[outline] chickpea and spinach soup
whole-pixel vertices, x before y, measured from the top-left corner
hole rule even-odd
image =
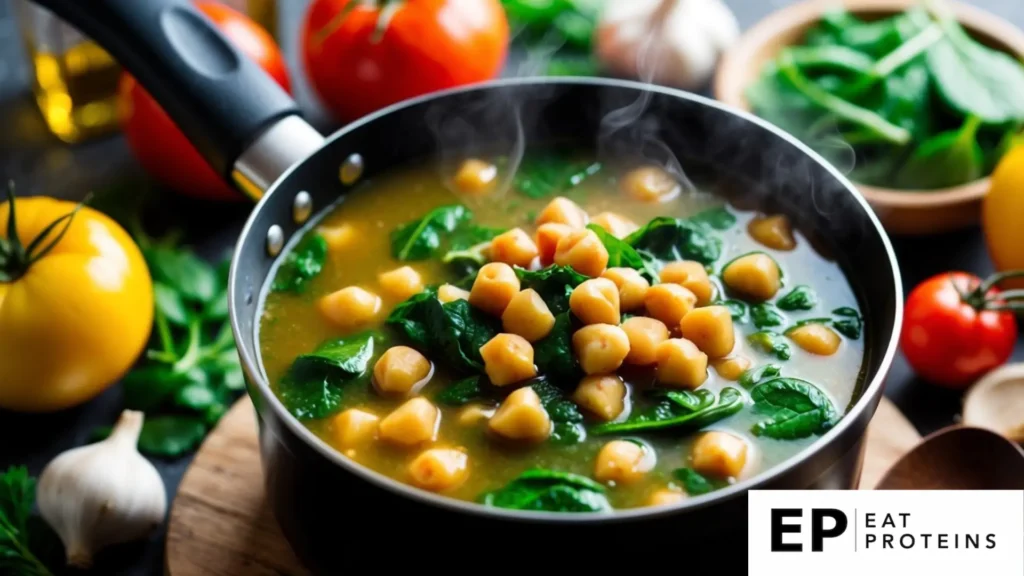
[[[857,391],[863,359],[862,320],[852,290],[836,264],[818,253],[784,216],[742,211],[712,196],[684,191],[678,180],[657,166],[605,165],[584,158],[548,154],[525,158],[511,178],[500,160],[468,159],[442,177],[434,167],[410,167],[361,183],[301,237],[279,263],[265,301],[259,335],[262,359],[275,393],[296,418],[347,458],[403,483],[454,498],[507,509],[594,513],[668,504],[715,490],[763,471],[802,450],[837,422]]]

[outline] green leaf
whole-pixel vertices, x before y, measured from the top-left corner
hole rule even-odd
[[[216,274],[212,266],[189,250],[160,246],[151,246],[143,252],[154,280],[179,293],[182,298],[189,301],[202,304],[212,301],[218,293],[218,284]]]
[[[747,322],[748,310],[748,305],[740,300],[730,299],[717,303],[725,307],[730,310],[730,314],[734,322],[739,323]]]
[[[727,208],[723,206],[702,211],[688,218],[688,220],[696,224],[704,226],[709,229],[717,231],[724,231],[733,227],[737,222],[737,217]]]
[[[551,383],[544,377],[540,377],[530,385],[538,395],[544,408],[553,424],[553,430],[549,441],[558,444],[568,445],[582,442],[586,436],[586,428],[582,425],[584,418],[577,405],[567,397],[563,391]]]
[[[35,500],[36,479],[30,476],[25,466],[11,466],[0,477],[0,573],[22,576],[52,576],[52,573],[40,559],[41,553],[52,547],[54,532],[40,518],[31,515]]]
[[[447,250],[441,258],[442,262],[451,266],[457,275],[475,274],[488,260],[486,253],[492,239],[506,231],[505,229],[486,227],[475,225],[463,225],[454,231],[449,241]]]
[[[806,285],[798,285],[776,302],[779,309],[787,311],[805,310],[811,310],[817,305],[818,299],[813,289]]]
[[[558,155],[538,155],[525,157],[518,167],[513,180],[513,186],[521,194],[530,198],[539,199],[563,194],[601,171],[603,165],[595,162],[570,160]]]
[[[835,409],[827,396],[811,383],[793,378],[777,378],[757,385],[751,392],[755,411],[767,417],[753,426],[752,431],[755,435],[778,439],[799,439],[826,432],[835,423],[837,416]]]
[[[171,365],[153,364],[130,371],[122,380],[122,386],[125,408],[147,412],[158,409],[173,398],[180,389],[191,383],[206,384],[206,375],[202,370],[183,372],[175,371]]]
[[[761,303],[750,306],[750,315],[756,328],[761,329],[781,326],[786,323],[786,317],[779,311],[777,307],[769,303]]]
[[[705,494],[715,490],[714,484],[702,475],[690,468],[682,468],[673,470],[673,474],[683,485],[684,490],[691,496],[697,496]]]
[[[1024,66],[1008,54],[988,48],[970,37],[953,17],[944,17],[939,20],[947,37],[933,45],[927,53],[927,62],[938,93],[947,104],[965,116],[975,116],[985,123],[994,124],[1024,120],[1024,101],[1020,98],[1024,91]]]
[[[416,261],[428,259],[440,249],[443,239],[452,232],[462,223],[472,218],[472,213],[463,206],[459,205],[450,205],[436,208],[421,218],[408,223],[398,228],[391,233],[391,256],[398,261]]]
[[[751,345],[765,353],[773,355],[781,360],[788,360],[791,356],[791,352],[790,348],[781,335],[770,331],[759,331],[748,336],[748,341]]]
[[[631,246],[623,240],[614,236],[601,227],[595,224],[588,224],[587,228],[595,233],[604,246],[610,256],[606,267],[611,268],[620,267],[631,268],[639,271],[651,282],[657,281],[659,271],[651,262],[645,259]]]
[[[153,287],[154,302],[157,310],[172,324],[180,326],[188,326],[190,313],[180,293],[169,286],[160,282],[154,282]]]
[[[534,468],[526,471],[503,488],[482,494],[479,501],[486,506],[519,510],[577,513],[584,512],[607,512],[613,510],[604,494],[604,487],[586,477],[574,474]]]
[[[851,74],[855,76],[872,76],[875,60],[863,52],[841,45],[825,45],[823,46],[796,46],[784,48],[789,58],[804,72],[819,72],[824,71]]]
[[[274,291],[300,293],[304,291],[309,282],[320,274],[327,256],[327,242],[319,233],[312,233],[303,238],[286,256],[277,270],[272,288]]]
[[[293,415],[300,419],[316,419],[328,416],[340,409],[343,386],[364,376],[374,352],[379,335],[371,330],[351,336],[327,341],[319,346],[314,352],[298,356],[282,380],[278,390],[281,400]]]
[[[666,217],[658,217],[625,238],[625,242],[637,250],[646,252],[663,261],[694,260],[708,265],[714,262],[721,256],[722,244],[720,239],[710,234],[705,226],[690,221]]]
[[[195,383],[191,383],[179,389],[175,395],[175,402],[179,407],[189,409],[200,412],[205,412],[212,406],[220,403],[220,400],[209,386]]]
[[[985,163],[984,154],[977,140],[977,132],[980,122],[978,117],[968,117],[960,129],[940,133],[921,143],[900,170],[896,174],[895,185],[904,189],[918,189],[927,190],[952,187],[974,181],[982,177]]]
[[[482,378],[479,376],[471,376],[450,385],[435,396],[435,402],[449,406],[461,406],[480,398],[483,394]]]
[[[531,289],[535,290],[545,302],[553,314],[557,315],[569,311],[569,296],[574,289],[589,278],[566,266],[553,265],[537,271],[531,271],[516,266],[515,271],[520,283],[522,290]]]
[[[739,384],[746,389],[750,389],[762,382],[780,376],[782,369],[781,365],[777,364],[768,364],[761,366],[748,369],[739,377]]]
[[[576,385],[581,377],[582,373],[572,346],[573,326],[571,312],[564,312],[557,315],[552,329],[547,336],[534,344],[534,361],[540,374],[544,375],[548,380],[564,390]]]
[[[653,408],[632,416],[624,422],[612,422],[598,425],[589,429],[590,434],[600,435],[675,428],[691,430],[699,429],[731,416],[740,411],[745,404],[743,394],[735,388],[727,387],[722,390],[716,404],[713,393],[704,389],[691,392],[670,392],[664,395],[667,397]]]
[[[443,305],[436,297],[436,292],[432,290],[414,296],[394,309],[385,323],[397,327],[418,349],[458,374],[478,374],[483,372],[483,362],[478,350],[501,331],[500,322],[461,299]]]
[[[191,416],[166,415],[147,418],[144,422],[139,438],[138,449],[146,455],[165,457],[177,457],[191,451],[198,446],[207,432],[207,427],[203,419]]]
[[[852,339],[858,339],[861,334],[863,326],[863,320],[858,311],[849,307],[842,307],[831,311],[834,316],[831,326],[845,336]]]

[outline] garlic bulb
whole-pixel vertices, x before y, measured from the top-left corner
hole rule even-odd
[[[137,451],[137,444],[144,418],[141,412],[124,410],[109,437],[96,443],[71,449],[59,455],[47,465],[40,476],[37,489],[37,500],[41,515],[60,537],[64,545],[68,564],[80,568],[90,567],[95,553],[108,546],[143,538],[164,521],[167,505],[164,483],[153,465]]]
[[[720,0],[624,0],[607,2],[600,17],[595,37],[595,52],[604,66],[614,73],[657,84],[691,90],[701,87],[710,79],[720,55],[736,41],[741,33],[733,12]]]

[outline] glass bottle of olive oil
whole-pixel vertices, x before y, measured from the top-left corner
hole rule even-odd
[[[97,44],[48,11],[25,0],[18,0],[17,5],[19,24],[31,66],[32,86],[36,102],[50,131],[64,142],[73,143],[114,132],[118,126],[117,108],[116,104],[120,67],[114,59]]]

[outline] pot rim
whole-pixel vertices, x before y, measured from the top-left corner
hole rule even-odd
[[[236,245],[229,274],[229,307],[232,330],[241,345],[237,347],[247,379],[257,386],[264,402],[291,432],[325,459],[348,473],[400,496],[425,505],[472,515],[522,522],[543,522],[561,524],[603,524],[661,517],[701,508],[742,496],[749,490],[758,488],[787,473],[845,434],[869,407],[874,407],[882,393],[885,377],[891,367],[898,344],[903,312],[902,281],[895,254],[890,241],[877,217],[861,193],[842,173],[797,139],[750,113],[703,96],[672,88],[627,80],[592,77],[521,77],[492,80],[439,91],[393,104],[342,127],[327,137],[319,153],[350,132],[396,111],[465,92],[494,90],[517,86],[565,84],[622,88],[652,92],[690,101],[734,115],[767,130],[809,156],[841,183],[862,207],[885,248],[895,290],[893,329],[874,377],[864,386],[858,399],[835,426],[807,447],[770,469],[727,487],[671,505],[589,513],[567,513],[511,510],[490,507],[429,492],[400,482],[348,459],[306,428],[290,413],[272,390],[254,351],[245,347],[239,324],[239,304],[235,299],[238,271],[236,263],[240,261],[244,239],[252,235],[254,224],[268,201],[309,158],[297,163],[284,172],[268,189],[249,216]],[[282,257],[293,242],[291,238],[277,258]],[[268,279],[264,278],[259,295],[261,299]]]

